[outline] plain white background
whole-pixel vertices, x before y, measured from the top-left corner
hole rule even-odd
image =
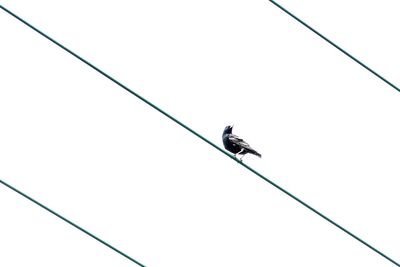
[[[262,159],[246,155],[244,162],[394,259],[400,261],[399,169],[400,133],[400,94],[291,18],[268,1],[256,0],[85,1],[3,0],[3,5],[221,147],[221,132],[226,125],[235,123],[234,133],[242,137],[263,155]],[[394,265],[291,199],[210,146],[2,11],[0,15],[0,178],[101,238],[147,266],[372,266],[390,266]],[[0,187],[0,265],[10,267],[31,266],[136,266],[128,260],[3,186]],[[371,1],[288,1],[280,0],[279,3],[395,84],[400,87],[400,39],[398,33],[400,3],[395,0]]]

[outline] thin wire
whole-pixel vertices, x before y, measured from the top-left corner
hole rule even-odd
[[[181,122],[177,119],[170,115],[154,104],[147,100],[124,85],[112,77],[90,63],[81,57],[64,46],[42,32],[21,18],[11,12],[0,5],[1,10],[2,9],[23,23],[27,26],[35,31],[61,48],[86,64],[121,87],[141,100],[164,115],[207,143],[224,154],[237,162],[276,188],[301,204],[344,232],[363,244],[375,252],[382,256],[396,265],[400,267],[400,265],[392,259],[381,252],[366,242],[332,220],[298,198],[273,182],[249,166],[227,152]]]
[[[397,87],[397,86],[390,82],[382,76],[370,68],[362,62],[340,47],[320,33],[300,19],[283,7],[276,2],[272,0],[269,1],[272,2],[272,3],[283,11],[296,20],[304,26],[316,34],[330,44],[346,55],[353,60],[373,74],[392,87],[399,92],[400,92],[400,88]]]
[[[2,180],[0,180],[0,183],[17,193],[26,198],[32,202],[61,219],[74,227],[88,235],[116,252],[121,255],[138,265],[142,267],[146,266],[142,264],[136,260],[119,250],[113,246],[94,235],[89,232],[76,224],[57,213],[29,196],[10,185]]]

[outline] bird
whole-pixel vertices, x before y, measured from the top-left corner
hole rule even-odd
[[[227,125],[225,128],[222,135],[222,139],[225,149],[235,154],[235,158],[237,154],[238,154],[243,156],[239,160],[242,161],[242,158],[248,153],[255,155],[261,158],[261,154],[257,152],[252,148],[251,148],[249,144],[242,139],[232,133],[233,125],[231,126]]]

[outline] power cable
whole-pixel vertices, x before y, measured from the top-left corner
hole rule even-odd
[[[276,2],[272,0],[269,1],[272,3],[280,9],[300,23],[307,28],[316,34],[324,40],[340,51],[363,67],[383,81],[393,88],[399,92],[400,92],[400,88],[399,88],[395,85],[376,72],[359,60],[346,51],[323,35],[313,28],[300,19],[283,7]]]
[[[39,206],[57,217],[71,225],[94,239],[121,255],[138,265],[142,267],[146,266],[142,264],[128,255],[106,242],[96,236],[78,225],[67,219],[58,213],[56,212],[44,205],[12,186],[0,179],[0,183],[17,193],[22,196]]]
[[[0,8],[27,26],[41,35],[61,48],[75,57],[95,70],[127,91],[141,100],[167,117],[176,123],[224,154],[237,162],[258,176],[262,179],[270,184],[276,188],[301,204],[319,216],[369,248],[391,262],[400,267],[400,265],[395,261],[357,236],[335,222],[298,198],[275,183],[258,172],[249,166],[233,156],[213,143],[209,140],[198,133],[183,123],[154,104],[147,100],[118,81],[92,64],[75,53],[64,46],[47,35],[24,20],[7,9],[0,5]]]

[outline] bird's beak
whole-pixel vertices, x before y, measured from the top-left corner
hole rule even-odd
[[[231,127],[232,129],[234,125],[232,125]]]

